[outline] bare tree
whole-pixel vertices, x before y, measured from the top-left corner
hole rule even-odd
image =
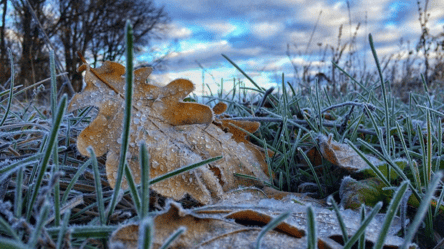
[[[7,2],[8,1],[4,0],[0,2],[2,14],[1,21],[2,19],[2,24],[0,27],[0,72],[2,72],[0,75],[0,83],[2,83],[6,81],[10,76],[10,74],[7,61],[6,38],[6,22],[7,6]]]
[[[19,59],[19,63],[20,71],[17,78],[17,83],[27,86],[36,81],[36,78],[40,78],[37,74],[43,73],[41,69],[34,66],[40,67],[46,64],[48,56],[44,55],[42,51],[44,44],[41,34],[37,26],[33,23],[31,14],[27,6],[26,1],[11,1],[14,8],[15,16],[14,25],[18,34],[21,34],[20,38],[21,46],[21,55]],[[43,2],[39,0],[29,0],[29,4],[35,9],[40,10],[35,13],[43,20],[44,18],[43,11]]]
[[[82,86],[81,75],[75,71],[79,65],[80,61],[76,54],[77,51],[94,59],[94,64],[99,61],[120,59],[124,52],[124,26],[127,19],[133,24],[134,34],[134,42],[136,50],[142,46],[147,46],[152,38],[159,38],[170,19],[163,9],[155,7],[152,1],[137,0],[133,1],[127,0],[88,0],[82,1],[74,0],[12,0],[17,17],[16,27],[23,36],[22,41],[22,55],[19,63],[22,73],[21,78],[26,79],[25,86],[40,79],[32,78],[30,72],[36,72],[37,59],[47,65],[40,65],[48,70],[47,60],[48,56],[44,44],[52,43],[57,55],[64,61],[65,67],[72,85],[76,91],[80,91]],[[29,7],[33,9],[39,22],[42,24],[39,30],[29,11]]]
[[[0,27],[0,59],[5,59],[6,55],[6,44],[5,40],[6,36],[6,20],[7,6],[7,2],[8,1],[4,0],[0,2],[1,6],[2,4],[1,10],[2,8],[2,24]]]
[[[61,32],[59,37],[64,48],[65,63],[74,87],[77,91],[81,89],[81,76],[74,71],[77,68],[79,61],[75,54],[77,50],[84,54],[92,53],[94,67],[97,61],[109,60],[114,61],[124,54],[124,28],[127,19],[131,21],[134,31],[134,40],[136,49],[141,46],[148,45],[150,40],[154,38],[158,38],[169,19],[163,8],[156,8],[152,1],[148,1],[140,0],[136,1],[120,0],[96,1],[89,1],[80,3],[74,0],[60,0],[59,11],[60,15],[59,19]]]

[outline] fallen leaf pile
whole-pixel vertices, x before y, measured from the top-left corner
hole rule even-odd
[[[250,175],[261,181],[270,180],[263,171],[267,169],[263,154],[246,140],[243,133],[229,125],[228,121],[216,121],[220,127],[213,124],[214,114],[210,107],[197,103],[181,102],[194,88],[193,82],[183,79],[178,79],[162,87],[147,83],[147,77],[152,73],[152,68],[141,68],[134,71],[134,88],[129,150],[127,161],[136,182],[140,183],[140,169],[138,155],[140,140],[146,142],[150,158],[150,179],[173,170],[214,157],[223,155],[223,159],[161,182],[154,184],[151,188],[163,196],[179,200],[187,194],[203,204],[212,203],[229,190],[242,185],[259,184],[256,181],[235,177],[234,173]],[[86,63],[81,66],[78,71],[86,70],[85,77],[86,87],[82,92],[75,95],[69,105],[68,110],[72,111],[89,106],[98,107],[97,117],[78,135],[77,148],[82,155],[89,156],[87,149],[91,145],[98,157],[107,153],[106,172],[110,186],[114,187],[117,176],[124,111],[125,67],[118,63],[106,61],[100,68],[92,68]],[[242,127],[255,126],[248,131],[254,132],[260,124],[244,123],[233,123]],[[126,180],[123,181],[123,188],[127,188]]]
[[[315,211],[318,243],[318,248],[343,248],[342,235],[335,212],[326,208],[326,204],[299,194],[288,195],[281,200],[265,198],[259,189],[251,189],[251,191],[234,191],[224,196],[219,204],[188,210],[183,209],[178,202],[169,202],[164,212],[153,216],[154,232],[154,239],[153,248],[159,248],[173,232],[183,226],[187,230],[174,241],[170,248],[254,248],[257,238],[263,227],[280,214],[290,210],[290,216],[273,230],[266,233],[261,243],[261,248],[307,248],[307,227],[306,213],[307,205],[311,205]],[[110,239],[110,245],[118,243],[122,244],[124,248],[137,248],[139,236],[139,223],[134,223],[123,226],[114,232]],[[360,225],[360,213],[352,210],[342,210],[340,212],[344,220],[349,237],[356,232]],[[384,248],[398,248],[403,243],[403,239],[395,235],[401,228],[400,218],[395,218],[388,232]],[[376,242],[385,214],[377,214],[366,230],[366,242],[370,244]],[[408,248],[416,248],[416,244],[411,244]]]

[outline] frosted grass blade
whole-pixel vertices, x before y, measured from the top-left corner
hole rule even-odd
[[[267,232],[272,230],[282,222],[289,217],[290,213],[290,211],[287,211],[283,213],[272,219],[267,225],[263,227],[256,240],[256,249],[260,249],[261,248],[260,244],[262,240],[262,239]]]
[[[6,110],[2,119],[0,122],[0,126],[4,126],[3,125],[6,120],[9,113],[13,97],[14,93],[13,94],[15,73],[14,68],[14,63],[12,55],[12,51],[9,49],[8,48],[8,52],[10,59],[11,66],[10,67],[11,75],[10,88],[8,102]]]
[[[443,172],[437,172],[434,176],[431,182],[425,195],[422,199],[419,207],[417,210],[415,217],[410,225],[406,235],[404,238],[404,242],[400,248],[403,249],[408,247],[421,223],[428,210],[431,201],[434,195],[434,193],[440,182],[440,180],[443,176]]]
[[[392,223],[397,211],[403,197],[408,188],[408,181],[403,181],[400,186],[394,195],[392,200],[387,210],[385,218],[375,244],[374,245],[373,249],[379,249],[383,247],[384,245],[385,240],[387,236]]]
[[[33,206],[36,200],[45,172],[48,165],[49,159],[52,153],[52,149],[55,144],[57,135],[60,128],[61,122],[64,114],[67,101],[67,96],[68,95],[64,94],[58,106],[55,121],[51,129],[48,142],[47,142],[42,162],[40,166],[37,178],[34,187],[32,191],[31,199],[29,203],[27,203],[28,207],[26,216],[28,221],[29,220]]]
[[[121,147],[120,154],[119,158],[120,158],[117,172],[117,176],[114,188],[114,191],[111,202],[109,204],[108,209],[109,211],[107,220],[109,220],[114,211],[115,207],[117,204],[117,197],[120,190],[123,177],[127,154],[129,145],[131,120],[133,85],[133,31],[132,26],[129,19],[127,20],[125,30],[125,35],[126,47],[125,51],[126,57],[126,76],[125,99],[125,106],[123,124]]]

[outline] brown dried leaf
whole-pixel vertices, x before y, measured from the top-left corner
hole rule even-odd
[[[164,196],[178,200],[188,194],[201,203],[208,204],[219,198],[227,191],[241,185],[250,185],[259,183],[236,177],[232,173],[239,173],[253,176],[262,181],[267,181],[267,177],[261,169],[267,169],[265,161],[258,154],[257,150],[246,141],[235,141],[231,136],[212,123],[214,114],[210,107],[196,103],[181,102],[195,88],[190,81],[183,79],[176,80],[163,87],[146,83],[147,79],[151,72],[152,68],[141,68],[134,71],[134,87],[130,142],[128,157],[128,163],[137,184],[140,182],[140,169],[138,157],[139,152],[138,143],[142,140],[146,142],[150,157],[150,179],[178,168],[198,162],[206,159],[222,155],[223,159],[182,174],[151,186],[153,190]],[[124,104],[123,94],[125,85],[125,68],[118,63],[106,61],[100,68],[93,69],[87,64],[82,65],[78,70],[86,70],[85,78],[86,86],[82,92],[75,95],[69,105],[68,110],[72,111],[89,106],[98,107],[99,111],[96,118],[80,133],[77,142],[78,149],[82,155],[88,156],[86,148],[91,145],[99,157],[107,152],[106,168],[107,178],[112,188],[115,184],[119,160]],[[126,179],[121,187],[127,188]]]
[[[222,102],[220,102],[214,106],[213,109],[214,114],[218,115],[224,113],[227,109],[228,105]]]
[[[336,243],[329,243],[333,240],[342,243],[342,233],[335,212],[324,201],[311,198],[303,194],[295,193],[290,193],[280,200],[272,199],[267,192],[265,198],[262,190],[251,188],[233,191],[224,196],[220,202],[211,206],[199,208],[193,212],[200,214],[205,214],[209,217],[220,218],[228,217],[227,213],[233,213],[248,210],[253,210],[263,215],[275,217],[282,213],[290,210],[291,214],[289,218],[285,220],[285,224],[303,232],[306,231],[306,216],[307,205],[311,205],[315,213],[315,217],[317,230],[318,244],[318,248],[338,248]],[[360,226],[360,212],[348,209],[346,210],[339,210],[342,216],[349,236],[352,236]],[[401,221],[399,217],[395,217],[389,230],[384,246],[388,248],[398,248],[403,243],[403,239],[395,235],[401,230]],[[377,214],[366,229],[366,237],[367,243],[374,243],[378,237],[381,226],[385,218],[386,214]],[[305,243],[303,247],[290,246],[283,244],[275,248],[307,248]],[[410,248],[417,248],[412,243]],[[254,223],[253,219],[250,223]]]
[[[320,150],[324,158],[333,164],[338,166],[349,171],[349,172],[353,172],[369,168],[368,164],[363,160],[359,154],[348,145],[346,144],[339,143],[333,140],[330,133],[328,137],[322,134],[319,134],[318,138]],[[378,166],[381,162],[380,160],[372,156],[366,155],[367,159],[374,164]]]
[[[157,215],[154,219],[154,239],[153,248],[159,248],[171,234],[180,227],[185,227],[186,231],[173,242],[169,248],[234,248],[252,248],[262,227],[246,226],[233,222],[227,219],[237,219],[246,222],[251,222],[260,223],[265,225],[273,218],[253,210],[245,210],[231,213],[225,218],[204,217],[206,215],[199,215],[191,211],[184,210],[178,203],[171,202],[168,209],[164,213]],[[284,222],[279,225],[276,229],[267,233],[263,239],[261,244],[261,248],[282,248],[283,245],[294,248],[304,248],[306,244],[305,238],[301,239],[304,235],[304,231],[300,231],[296,228]],[[139,224],[132,224],[123,227],[114,232],[110,239],[110,244],[118,242],[122,243],[125,248],[136,249],[138,244]]]
[[[212,123],[219,127],[224,131],[233,134],[233,138],[236,142],[240,143],[244,143],[246,147],[248,147],[251,152],[255,154],[256,158],[259,158],[263,161],[265,161],[265,153],[263,148],[249,142],[249,136],[244,130],[248,131],[249,133],[253,133],[257,131],[260,127],[260,123],[256,122],[240,120],[232,120],[229,118],[225,117],[221,114],[227,110],[227,106],[224,102],[220,102],[213,107],[213,112],[220,117],[215,119]],[[273,172],[268,172],[268,168],[267,164],[261,164],[263,172],[265,172],[268,176],[270,173],[274,176]],[[272,157],[275,153],[268,149],[268,156]]]
[[[306,236],[306,214],[307,204],[312,205],[315,215],[319,248],[342,248],[343,245],[341,231],[334,211],[329,209],[325,203],[321,203],[317,200],[295,193],[279,200],[265,198],[260,189],[248,188],[230,192],[224,196],[222,201],[214,205],[202,207],[192,210],[185,210],[177,203],[171,202],[168,210],[154,217],[154,248],[159,248],[165,240],[169,236],[180,227],[188,228],[174,243],[170,248],[254,248],[254,244],[261,229],[275,217],[286,211],[291,210],[290,217],[280,224],[272,231],[267,233],[261,244],[261,248],[306,248],[307,244]],[[137,248],[130,245],[137,246],[138,234],[138,225],[134,224],[117,230],[110,238],[111,243],[119,242],[124,243],[125,248]],[[348,234],[352,236],[360,226],[360,213],[352,210],[340,210],[341,214],[344,220]],[[403,243],[403,239],[395,235],[401,229],[399,217],[395,217],[386,239],[385,246],[392,248],[397,248]],[[386,214],[377,214],[366,230],[366,237],[367,243],[374,243],[379,235],[380,227],[384,220]],[[410,248],[415,248],[412,243]]]
[[[313,166],[317,166],[322,164],[322,155],[319,151],[316,146],[314,146],[306,152],[306,154],[310,161]],[[303,163],[305,163],[305,159],[302,159],[301,157]]]

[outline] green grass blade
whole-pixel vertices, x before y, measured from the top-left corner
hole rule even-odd
[[[337,68],[348,77],[354,82],[360,86],[361,88],[362,89],[368,93],[369,93],[369,91],[363,84],[358,81],[352,76],[349,74],[337,64],[336,64],[334,60],[331,61],[333,65]]]
[[[389,229],[392,223],[397,211],[403,197],[408,188],[409,185],[407,181],[403,181],[400,186],[394,195],[388,208],[386,214],[386,216],[383,223],[377,239],[375,245],[374,243],[373,249],[379,249],[383,247],[384,245],[385,240],[388,234]]]
[[[14,209],[15,215],[17,218],[22,216],[22,192],[22,187],[24,171],[23,168],[20,168],[16,177],[16,186],[14,202]]]
[[[49,78],[35,83],[24,88],[14,93],[15,97],[16,96],[30,89],[34,88],[39,85],[40,85],[49,80],[51,79]],[[0,97],[4,95],[5,94],[9,94],[10,92],[9,88],[8,90],[5,91],[0,93]],[[63,73],[56,75],[56,77],[63,76],[68,74],[68,72],[64,72],[66,73]],[[14,90],[18,90],[22,85],[20,85],[14,87]],[[7,100],[9,99],[5,99],[1,101],[0,100],[0,104],[1,104]]]
[[[103,198],[101,180],[97,160],[97,158],[93,149],[90,145],[87,149],[89,153],[92,160],[92,167],[94,174],[94,180],[96,192],[97,201],[98,205],[98,209],[100,224],[105,226],[106,222],[106,217]]]
[[[58,177],[54,186],[54,216],[55,214],[54,223],[55,221],[54,225],[59,227],[60,223],[60,182]],[[59,168],[58,163],[55,163],[54,173],[59,171]],[[58,157],[57,153],[55,153],[58,147],[54,146],[53,151],[53,155],[55,154],[54,158],[55,157]]]
[[[179,237],[182,233],[186,232],[186,227],[181,226],[169,237],[166,240],[160,248],[161,249],[165,249],[169,248],[170,244]]]
[[[71,237],[73,238],[77,238],[81,239],[85,238],[106,239],[108,239],[112,232],[114,232],[117,228],[117,226],[93,226],[89,225],[83,226],[71,226],[69,227],[71,231]],[[57,238],[60,232],[61,227],[52,227],[46,229],[47,233],[53,238]]]
[[[0,173],[1,175],[5,174],[9,171],[13,171],[17,170],[17,168],[24,164],[28,164],[28,163],[33,161],[38,160],[43,156],[43,153],[39,153],[32,156],[30,156],[20,161],[17,161],[7,166],[4,166],[0,168]]]
[[[441,208],[442,202],[444,198],[444,190],[441,190],[440,196],[438,198],[436,206],[435,211],[433,218],[435,218],[441,213],[438,211],[442,210]]]
[[[125,100],[125,105],[123,125],[122,136],[119,165],[118,166],[116,182],[114,188],[114,192],[110,203],[108,209],[109,211],[107,220],[109,220],[114,211],[117,201],[118,194],[120,190],[123,177],[124,170],[126,162],[126,157],[128,149],[130,136],[131,116],[132,107],[133,87],[133,31],[132,26],[129,20],[127,20],[125,30],[125,35],[126,47],[125,51],[126,57],[126,77]]]
[[[55,66],[54,51],[52,50],[50,50],[50,72],[51,78],[50,76],[51,88],[51,109],[52,115],[54,115],[56,111],[57,105],[57,90],[56,73]]]
[[[57,92],[56,71],[55,66],[54,51],[50,49],[50,65],[51,99],[51,104],[52,122],[53,126],[55,122],[54,116],[56,112],[57,104]],[[54,202],[55,222],[55,226],[60,226],[60,185],[58,179],[54,187]],[[54,145],[52,154],[54,167],[53,172],[59,172],[58,151],[58,147]],[[58,139],[56,136],[56,142]],[[58,134],[55,135],[58,136]]]
[[[315,180],[319,190],[321,196],[324,196],[324,193],[318,177],[316,173],[314,168],[309,159],[303,150],[299,147],[297,149],[302,156],[303,156],[309,167]]]
[[[424,184],[424,187],[427,187],[429,181],[428,177],[427,168],[427,158],[426,145],[424,142],[424,138],[420,126],[418,125],[416,130],[418,138],[421,148],[421,155],[422,159],[423,167],[421,167],[422,171],[422,180]]]
[[[263,227],[256,240],[256,249],[260,249],[261,248],[260,245],[262,240],[264,236],[267,232],[272,230],[276,227],[282,222],[290,216],[290,211],[287,211],[283,213],[272,219],[267,225]]]
[[[389,121],[390,121],[389,117],[390,115],[388,102],[387,97],[387,93],[385,83],[384,81],[382,72],[378,57],[374,46],[373,39],[371,34],[369,34],[369,41],[372,53],[376,64],[380,79],[381,83],[383,99],[384,103],[385,124],[386,134],[386,142],[387,150],[386,148],[387,154],[388,154],[390,150],[390,145],[389,140],[390,138],[389,133],[391,126],[390,128]]]
[[[264,146],[265,162],[267,163],[267,167],[268,171],[270,184],[273,184],[273,174],[271,164],[271,160],[268,153],[267,143],[266,142],[264,138],[263,142]]]
[[[419,208],[418,208],[415,216],[412,223],[410,225],[406,235],[404,238],[404,242],[400,248],[403,249],[408,247],[421,223],[428,210],[431,201],[434,195],[434,193],[440,182],[440,180],[443,176],[443,172],[437,172],[434,176],[431,182],[425,195],[422,199]]]
[[[6,95],[10,93],[10,89],[7,89],[7,90],[0,92],[0,97],[4,97],[2,96]],[[14,86],[13,90],[16,91],[21,87],[23,86],[21,85],[17,86]],[[2,102],[6,102],[4,101],[8,99],[5,99],[1,101],[0,100],[0,105]]]
[[[316,103],[316,107],[317,113],[319,120],[319,130],[323,129],[322,128],[322,122],[323,120],[321,110],[321,102],[319,94],[320,88],[318,79],[316,79],[315,83],[315,87]]]
[[[291,83],[287,81],[288,86],[289,86],[292,93],[293,98],[295,95],[296,97],[296,93],[292,85],[293,84],[289,84]]]
[[[360,237],[358,243],[358,248],[361,249],[365,249],[365,244],[366,240],[365,231]],[[362,203],[360,212],[361,216],[361,225],[362,225],[364,221],[366,216],[365,205],[363,204]]]
[[[177,169],[169,172],[163,175],[157,177],[150,180],[149,183],[151,185],[169,178],[180,174],[193,169],[212,162],[223,158],[223,156],[217,156],[219,157],[214,157],[200,162],[183,167]]]
[[[140,212],[141,207],[140,198],[131,170],[128,165],[127,163],[125,166],[125,175],[127,180],[128,186],[129,191],[130,189],[131,196],[137,212],[140,217],[141,211]]]
[[[2,232],[6,232],[6,233],[14,238],[14,239],[19,241],[20,239],[16,232],[15,231],[9,224],[1,215],[0,217],[0,227],[2,227]]]
[[[149,177],[150,173],[149,156],[145,142],[142,142],[140,146],[139,156],[141,169],[141,196],[142,194],[141,201],[141,209],[140,218],[143,219],[148,216],[150,202],[149,204],[150,199],[149,192]]]
[[[153,223],[152,218],[149,217],[142,220],[139,226],[139,244],[138,248],[143,249],[151,249],[154,239],[154,235],[153,237],[154,231],[154,227]]]
[[[348,240],[348,236],[347,229],[341,214],[339,208],[337,204],[332,196],[330,196],[329,195],[328,200],[333,206],[333,208],[336,214],[337,218],[342,234],[342,236],[345,244]]]
[[[62,249],[63,243],[63,237],[64,237],[68,227],[69,223],[69,219],[71,215],[71,211],[70,209],[65,212],[58,236],[57,245],[57,249]]]
[[[69,194],[80,176],[92,162],[92,159],[90,158],[81,166],[79,168],[76,172],[74,176],[72,178],[66,189],[62,198],[61,203],[62,205],[65,204]]]
[[[16,167],[12,168],[9,166],[7,167],[11,169],[10,170],[6,172],[1,174],[0,177],[0,182],[4,181],[7,177],[14,173],[18,170],[24,170],[22,169],[28,167],[26,166],[34,165],[38,164],[38,161],[36,160],[32,161],[25,162]]]
[[[368,226],[376,214],[378,214],[378,213],[382,206],[382,202],[378,202],[374,207],[372,211],[362,223],[361,225],[355,233],[348,241],[344,246],[343,249],[350,249],[365,231],[367,226]]]
[[[411,168],[412,174],[413,176],[416,189],[418,189],[420,188],[420,184],[415,173],[414,174],[415,170],[413,168],[413,162],[412,160],[406,144],[404,138],[401,128],[398,122],[396,120],[395,122],[397,129],[398,135],[400,139],[403,149],[406,155],[407,159],[409,163],[409,167]]]
[[[48,165],[49,159],[53,150],[52,149],[56,142],[57,135],[60,128],[61,123],[65,110],[67,102],[67,96],[68,95],[64,94],[58,106],[55,121],[51,129],[48,142],[47,142],[42,162],[40,166],[37,178],[35,183],[30,202],[26,205],[28,205],[27,215],[26,216],[28,221],[30,217],[32,209],[38,195],[38,192],[41,186],[42,181]]]
[[[37,220],[37,223],[34,228],[30,237],[29,241],[27,245],[31,248],[36,248],[36,245],[39,237],[41,233],[43,228],[46,221],[47,215],[48,217],[50,205],[49,202],[45,202],[45,203],[41,209],[40,212],[39,216]]]
[[[263,146],[264,146],[263,142],[264,141],[253,134],[246,130],[242,128],[231,123],[229,123],[229,125],[234,127],[244,132],[248,135],[252,137],[257,141]],[[276,153],[279,153],[279,151],[274,147],[270,145],[267,145],[269,149]]]
[[[354,149],[369,166],[374,172],[377,175],[380,180],[384,182],[386,186],[391,186],[390,182],[388,180],[376,166],[371,162],[367,158],[351,141],[347,140],[348,145]],[[358,139],[358,142],[365,142],[359,139]],[[367,144],[363,143],[364,146]],[[368,146],[370,146],[369,144]]]
[[[263,93],[264,91],[259,85],[244,72],[239,66],[226,56],[227,55],[222,54],[223,57],[228,61],[246,77],[258,90],[262,90],[261,92]]]
[[[442,141],[443,137],[442,136],[442,124],[441,119],[438,119],[437,130],[438,128],[437,141]],[[435,168],[434,172],[438,172],[439,170],[440,165],[441,161],[441,157],[437,157],[439,158],[436,161]],[[437,155],[442,155],[442,143],[438,142],[437,145]]]
[[[307,248],[310,249],[316,249],[317,247],[317,239],[316,222],[315,215],[312,207],[309,205],[307,208]]]
[[[242,174],[236,173],[232,174],[237,177],[239,177],[250,180],[260,182],[266,186],[272,187],[273,188],[277,190],[281,190],[283,188],[280,188],[280,189],[276,187],[271,183],[265,181],[261,181],[261,180],[253,176],[249,175]],[[282,176],[279,178],[281,179],[280,182],[282,183]],[[280,173],[280,175],[282,175],[282,171],[278,173]],[[280,184],[281,187],[283,185],[281,184]]]
[[[13,97],[14,81],[15,77],[14,63],[12,53],[13,52],[9,49],[8,48],[8,52],[10,59],[11,66],[10,67],[11,74],[10,89],[7,107],[3,117],[1,121],[0,122],[0,126],[4,126],[3,125],[6,120],[9,113]]]
[[[432,169],[432,154],[433,150],[432,139],[432,132],[433,132],[431,127],[432,123],[429,111],[426,111],[426,117],[427,123],[426,121],[427,127],[427,140],[426,149],[427,154],[426,158],[427,160],[425,165],[427,177],[425,186],[426,188],[428,184],[431,179]],[[438,142],[441,143],[441,141]]]
[[[387,162],[388,166],[390,166],[398,175],[400,177],[405,181],[408,181],[412,191],[418,200],[421,200],[421,197],[418,192],[411,183],[407,177],[401,169],[391,159],[386,157],[383,155],[369,144],[363,140],[362,139],[358,139],[358,143],[359,141],[365,148],[369,150],[377,156]],[[362,157],[362,158],[372,169],[379,178],[389,187],[392,185],[387,185],[388,182],[385,177],[365,156],[358,148],[349,141],[346,142]]]
[[[29,247],[28,247],[20,242],[20,241],[9,239],[4,237],[0,237],[0,248],[9,249],[29,249]]]

